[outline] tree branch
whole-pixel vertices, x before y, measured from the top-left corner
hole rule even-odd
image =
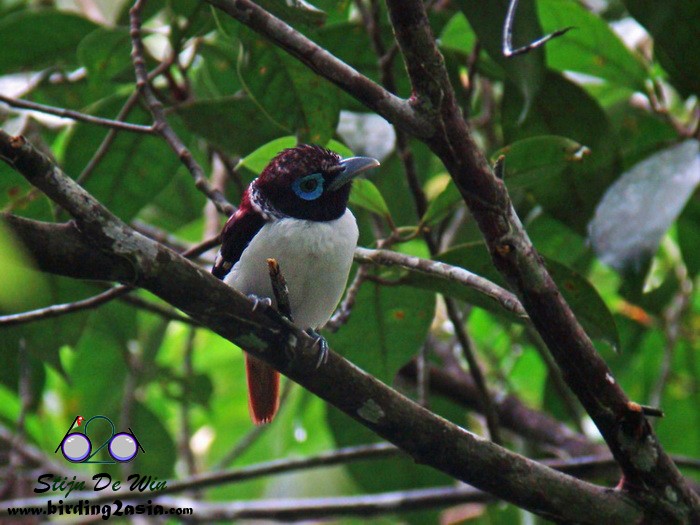
[[[417,115],[408,102],[394,95],[337,58],[327,51],[281,20],[272,15],[250,0],[206,0],[211,4],[270,40],[306,65],[312,70],[332,82],[393,123],[414,135],[420,137],[432,134],[432,124]]]
[[[49,106],[29,101],[13,98],[0,94],[0,102],[3,102],[13,107],[31,110],[71,119],[113,129],[138,133],[149,134],[154,134],[156,131],[154,126],[149,126],[108,119],[91,115],[68,109]]]
[[[440,53],[434,40],[422,0],[387,0],[390,17],[418,102],[416,109],[433,122],[437,133],[425,140],[446,166],[478,224],[486,241],[495,265],[518,295],[530,318],[550,350],[569,385],[582,403],[602,434],[624,473],[625,488],[652,507],[662,507],[664,513],[680,521],[700,518],[700,498],[690,490],[676,467],[661,446],[648,422],[641,412],[633,410],[629,400],[596,350],[554,283],[517,217],[504,184],[492,172],[484,156],[474,142],[467,124],[462,117]]]
[[[492,393],[499,422],[505,428],[535,443],[560,450],[570,456],[582,456],[601,453],[601,445],[590,442],[586,437],[573,431],[563,423],[542,412],[526,407],[515,395],[499,396]],[[433,366],[429,366],[431,391],[473,410],[483,413],[484,409],[481,395],[472,377],[463,371],[458,375]],[[402,377],[415,381],[417,372],[415,362],[412,361],[399,371]]]
[[[641,519],[641,510],[625,494],[586,483],[557,472],[478,437],[424,409],[359,369],[332,351],[320,374],[317,368],[317,351],[312,338],[271,309],[254,311],[250,301],[205,271],[174,252],[133,231],[23,139],[0,132],[0,156],[77,220],[67,235],[79,237],[87,253],[98,252],[113,266],[127,260],[131,269],[129,283],[149,290],[223,337],[241,346],[379,435],[406,451],[418,462],[432,466],[454,477],[536,513],[560,521],[579,521],[584,515],[589,523],[625,523]],[[39,265],[51,272],[66,265],[54,262],[62,257],[63,247],[55,244],[49,260],[39,261]],[[91,269],[83,277],[93,278],[95,274],[110,275],[105,269]],[[35,257],[44,249],[32,250]]]
[[[195,181],[195,187],[205,195],[223,215],[230,216],[235,211],[235,207],[229,203],[221,192],[211,187],[201,167],[179,137],[168,123],[162,104],[155,95],[151,86],[144,58],[144,48],[141,36],[141,27],[140,12],[146,0],[137,0],[129,12],[130,16],[132,47],[132,58],[138,89],[142,95],[155,121],[155,129],[165,140],[189,170]]]
[[[493,299],[503,308],[521,318],[526,318],[527,314],[515,295],[492,282],[463,268],[436,261],[421,258],[387,250],[375,249],[357,248],[355,252],[355,261],[361,264],[373,263],[388,266],[396,266],[442,278],[454,283],[474,289]]]

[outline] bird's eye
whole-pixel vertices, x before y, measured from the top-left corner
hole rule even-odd
[[[314,173],[295,180],[292,185],[292,188],[295,194],[302,199],[307,200],[314,200],[321,196],[323,192],[323,185],[324,181],[323,176],[319,173]]]

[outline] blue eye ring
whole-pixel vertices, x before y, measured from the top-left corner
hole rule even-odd
[[[315,173],[296,179],[292,184],[292,188],[295,194],[301,199],[309,201],[314,200],[320,197],[324,190],[324,183],[325,181],[321,173]]]

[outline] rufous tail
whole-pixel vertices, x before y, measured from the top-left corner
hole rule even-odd
[[[261,425],[271,422],[277,412],[279,405],[279,385],[280,381],[278,372],[264,362],[246,353],[245,355],[246,365],[246,372],[248,388],[248,400],[250,416],[255,425]]]

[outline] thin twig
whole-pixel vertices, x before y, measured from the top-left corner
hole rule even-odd
[[[130,10],[130,19],[132,46],[132,60],[137,81],[137,87],[153,116],[155,129],[166,141],[187,168],[194,179],[196,188],[212,201],[222,214],[229,216],[235,211],[235,207],[227,201],[223,194],[211,187],[201,167],[179,137],[168,123],[162,103],[156,96],[151,86],[146,69],[144,55],[145,51],[141,36],[141,12],[146,0],[137,0]]]
[[[281,20],[273,16],[251,0],[205,0],[210,4],[220,9],[270,40],[276,45],[296,57],[306,65],[346,91],[391,122],[419,137],[431,136],[434,128],[430,123],[418,115],[409,102],[394,95],[337,58],[327,51]]]
[[[663,313],[663,324],[665,341],[663,358],[658,378],[649,395],[648,404],[654,407],[661,406],[663,393],[671,376],[673,359],[676,345],[680,336],[682,320],[691,303],[693,288],[693,282],[688,276],[687,270],[681,261],[677,261],[675,273],[679,282],[678,290]]]
[[[197,502],[180,498],[164,498],[159,500],[159,504],[167,504],[174,507],[193,507],[193,520],[200,523],[211,523],[215,521],[224,521],[228,522],[246,519],[257,519],[293,522],[322,520],[340,516],[368,517],[427,509],[439,509],[452,505],[468,503],[485,503],[495,500],[491,495],[468,486],[459,487],[438,487],[353,496],[285,499],[225,502],[221,503]]]
[[[184,392],[180,400],[180,431],[179,448],[181,453],[181,457],[184,457],[188,475],[195,475],[197,471],[196,461],[194,455],[190,442],[192,435],[190,417],[190,388],[194,377],[193,362],[194,344],[196,333],[195,328],[190,328],[188,336],[186,341],[183,359],[183,380],[186,387]]]
[[[548,370],[548,376],[554,389],[562,403],[569,417],[578,431],[583,433],[583,427],[581,421],[581,417],[580,404],[569,388],[554,360],[547,348],[539,333],[529,323],[526,327],[526,332],[535,349]]]
[[[120,285],[92,297],[82,300],[69,303],[59,304],[26,312],[0,316],[0,326],[10,326],[52,318],[83,310],[95,308],[118,297],[122,296],[128,293],[133,289],[132,287]]]
[[[76,180],[79,184],[84,185],[89,178],[110,150],[119,132],[119,128],[111,128],[85,167]],[[117,121],[121,121],[126,118],[138,101],[139,95],[135,90],[127,99],[121,109],[116,118]]]
[[[155,125],[149,126],[124,122],[117,120],[113,120],[95,116],[64,108],[50,106],[28,101],[17,99],[0,94],[0,101],[14,107],[36,111],[70,119],[119,130],[145,134],[152,134],[156,133]]]
[[[356,301],[357,297],[362,285],[367,279],[369,269],[367,265],[361,265],[358,269],[350,285],[346,288],[345,296],[337,310],[325,326],[326,329],[332,332],[336,332],[341,327],[347,323],[349,319]]]
[[[79,184],[84,185],[99,164],[109,151],[117,136],[119,129],[111,128],[85,167],[76,180]],[[125,102],[115,119],[117,121],[121,121],[125,119],[139,100],[139,95],[138,91],[133,91]],[[169,62],[162,62],[148,74],[149,81],[155,78],[172,65]]]
[[[361,264],[378,264],[388,266],[397,266],[445,279],[453,283],[471,288],[493,299],[506,310],[522,318],[528,317],[516,296],[510,292],[490,281],[465,269],[440,262],[408,255],[386,250],[372,250],[358,247],[355,252],[355,261]]]
[[[398,448],[388,443],[376,443],[378,444],[362,445],[338,449],[303,458],[290,458],[270,461],[227,471],[209,473],[192,476],[180,481],[168,482],[167,486],[157,492],[158,495],[173,494],[185,491],[200,490],[272,475],[327,466],[332,466],[365,459],[374,459],[390,457],[403,453]],[[68,498],[64,498],[64,504],[69,505],[74,501],[89,498],[91,504],[110,503],[114,501],[115,493],[100,495],[93,493],[75,492]],[[148,491],[118,491],[119,499],[136,501],[153,498],[155,493]],[[47,500],[35,497],[34,502],[45,506]],[[0,516],[7,511],[7,506],[15,506],[4,503],[0,510]],[[34,504],[28,501],[28,506]]]
[[[69,303],[60,304],[25,312],[0,316],[0,326],[12,326],[60,316],[88,309],[93,309],[114,299],[123,297],[135,288],[125,285],[119,285],[89,298]],[[133,297],[123,299],[143,309],[156,313],[172,320],[193,324],[198,324],[189,318],[177,315],[174,311],[165,310],[158,306]],[[181,255],[185,257],[195,257],[219,244],[218,236],[206,240],[185,250]]]
[[[135,295],[125,295],[119,298],[121,301],[140,309],[146,311],[153,313],[167,320],[178,322],[194,327],[201,327],[201,324],[189,317],[177,313],[175,309],[162,306],[153,302],[148,301]]]
[[[288,287],[283,275],[279,264],[275,258],[268,258],[267,261],[271,283],[278,310],[281,314],[285,316],[293,323],[293,316],[290,303]]]
[[[506,58],[526,53],[542,46],[550,40],[564,34],[574,27],[567,27],[556,31],[517,49],[512,49],[512,37],[513,27],[518,0],[510,0],[503,28],[503,54]]]
[[[515,395],[496,396],[493,392],[490,396],[494,401],[501,427],[527,439],[537,446],[556,451],[560,455],[571,456],[590,455],[605,450],[605,446],[591,442],[582,434],[573,431],[563,423],[545,413],[528,407]],[[479,392],[472,376],[463,370],[461,364],[457,364],[448,371],[432,365],[427,366],[432,392],[445,397],[471,410],[484,413],[482,401],[483,397]],[[400,376],[412,381],[416,381],[417,369],[416,364],[412,361],[400,370]]]
[[[449,318],[454,328],[457,339],[462,349],[462,352],[469,366],[469,372],[473,379],[479,393],[484,415],[486,419],[489,435],[492,441],[499,444],[503,442],[500,434],[498,414],[485,381],[483,373],[474,353],[473,346],[464,326],[463,320],[454,300],[448,297],[444,297],[444,300]]]
[[[391,93],[396,94],[397,88],[393,72],[393,63],[399,47],[394,43],[392,47],[393,52],[388,52],[381,38],[381,30],[379,17],[381,12],[378,0],[371,0],[371,11],[364,10],[363,19],[369,33],[373,48],[378,58],[381,84]],[[408,136],[400,127],[393,125],[395,132],[397,153],[404,167],[405,175],[416,207],[416,211],[419,219],[424,215],[427,209],[428,202],[418,177],[414,156],[409,144]],[[358,0],[355,5],[364,5],[362,1]]]

